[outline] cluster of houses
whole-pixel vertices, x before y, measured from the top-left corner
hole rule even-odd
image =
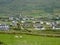
[[[0,30],[9,30],[9,26],[5,24],[0,24]]]
[[[11,27],[10,25],[14,26],[17,26],[17,23],[21,24],[19,25],[23,27],[21,28],[33,28],[35,30],[40,30],[53,29],[60,29],[60,22],[58,21],[45,21],[41,19],[43,18],[34,18],[30,16],[21,16],[17,17],[10,17],[7,19],[11,21],[11,24],[7,25],[8,24],[0,24],[0,30],[10,30],[10,26]]]
[[[41,21],[34,21],[30,22],[25,22],[23,23],[25,27],[30,27],[32,24],[32,27],[36,30],[40,30],[53,29],[60,29],[60,22],[49,22],[45,21],[47,22]]]

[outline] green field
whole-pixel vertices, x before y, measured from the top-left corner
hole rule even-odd
[[[60,38],[54,37],[49,37],[37,36],[32,35],[20,34],[0,34],[0,41],[6,44],[7,45],[60,45]],[[15,35],[22,36],[22,38],[18,38],[14,37],[17,36]]]

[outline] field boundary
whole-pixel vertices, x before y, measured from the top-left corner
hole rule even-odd
[[[51,37],[59,37],[60,39],[60,34],[52,34],[40,33],[40,34],[29,32],[0,32],[0,34],[15,34],[13,35],[18,34],[24,34],[31,35],[40,36]]]

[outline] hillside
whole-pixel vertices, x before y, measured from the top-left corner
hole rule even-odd
[[[40,13],[44,13],[45,14],[54,12],[57,13],[55,12],[60,13],[60,0],[0,0],[0,15],[19,15],[21,13],[24,15],[40,15]]]

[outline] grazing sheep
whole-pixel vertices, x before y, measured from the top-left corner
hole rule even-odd
[[[22,38],[22,36],[19,37]]]
[[[18,38],[17,34],[15,37],[16,38]]]

